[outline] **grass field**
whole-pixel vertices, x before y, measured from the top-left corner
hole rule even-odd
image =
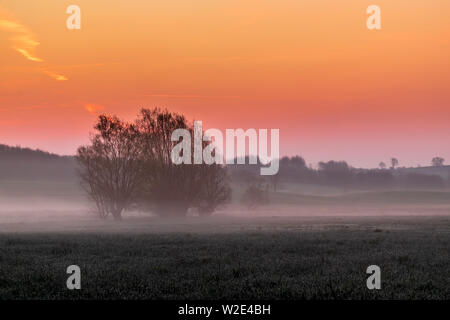
[[[450,299],[450,216],[418,217],[277,217],[242,218],[218,216],[205,219],[193,218],[174,220],[163,220],[152,218],[129,218],[119,223],[111,221],[104,222],[88,219],[61,219],[29,223],[0,223],[0,299],[270,299]],[[82,268],[82,290],[66,290],[66,267],[74,263]],[[382,289],[370,291],[366,286],[366,268],[373,264],[381,267]]]

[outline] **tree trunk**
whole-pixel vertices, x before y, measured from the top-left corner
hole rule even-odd
[[[115,221],[120,221],[122,220],[122,216],[121,214],[123,210],[124,209],[117,208],[112,211],[112,214]]]

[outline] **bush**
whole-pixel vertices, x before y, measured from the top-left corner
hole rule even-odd
[[[241,198],[241,203],[245,205],[249,209],[253,209],[261,205],[265,205],[269,203],[268,190],[268,185],[264,185],[261,181],[256,183],[251,183],[247,188]]]

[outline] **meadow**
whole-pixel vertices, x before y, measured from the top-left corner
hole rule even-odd
[[[244,217],[218,215],[209,218],[161,219],[146,217],[130,217],[120,222],[63,217],[29,222],[0,222],[0,299],[450,299],[450,216],[322,217],[284,217],[278,216]],[[366,286],[366,267],[374,264],[381,267],[382,290],[368,290]],[[66,267],[73,264],[80,266],[82,290],[70,290],[66,289]]]
[[[126,212],[122,221],[100,220],[94,216],[92,205],[73,180],[44,181],[3,180],[0,187],[0,299],[274,299],[450,299],[450,194],[447,190],[377,190],[361,191],[283,183],[277,191],[269,191],[270,203],[253,210],[246,210],[238,201],[246,185],[233,184],[233,202],[210,217],[190,216],[173,220],[154,217],[144,212]],[[381,269],[381,290],[368,290],[366,285],[368,265],[378,265]],[[74,264],[81,268],[81,290],[68,290],[66,268]]]

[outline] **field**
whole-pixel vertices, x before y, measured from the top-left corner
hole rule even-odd
[[[19,222],[8,222],[4,220],[0,223],[0,299],[315,299],[450,299],[450,216],[346,217],[256,217],[248,218],[220,215],[207,218],[190,217],[185,219],[165,220],[148,217],[130,217],[120,222],[108,221],[104,222],[89,218],[54,218],[47,221]],[[66,290],[66,267],[73,264],[81,267],[82,290]],[[368,290],[366,286],[366,267],[374,264],[381,267],[382,290]]]
[[[362,191],[284,184],[275,192],[270,192],[270,203],[255,210],[247,210],[238,203],[245,186],[233,186],[233,202],[214,216],[207,218],[191,216],[184,219],[159,219],[140,212],[127,212],[121,222],[98,220],[91,215],[86,197],[74,182],[10,181],[0,184],[0,299],[450,299],[450,193],[446,190],[382,190]],[[82,289],[70,291],[66,287],[66,268],[73,264],[80,266]],[[381,269],[382,290],[368,290],[366,286],[368,265],[378,265]]]

